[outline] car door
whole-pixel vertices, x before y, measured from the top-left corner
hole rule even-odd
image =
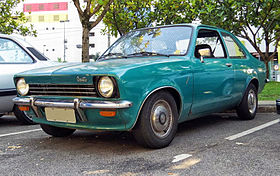
[[[220,33],[224,42],[228,52],[228,56],[232,62],[235,75],[235,79],[234,90],[232,94],[234,102],[238,103],[241,99],[245,90],[247,85],[246,83],[248,78],[248,74],[253,71],[249,66],[251,62],[248,62],[248,59],[245,53],[240,46],[241,43],[238,43],[236,38],[235,38],[229,33],[224,31]]]
[[[227,57],[224,45],[221,39],[220,35],[218,31],[213,29],[200,28],[197,33],[196,43],[194,53],[193,59],[194,65],[193,63],[194,86],[193,102],[191,114],[194,117],[199,116],[210,113],[215,112],[221,111],[231,106],[232,90],[234,83],[234,73],[231,61]],[[204,57],[202,61],[198,50],[204,48],[209,48],[211,53],[208,57]]]
[[[0,81],[0,113],[12,111],[13,107],[13,105],[12,98],[16,96],[16,89],[13,80],[14,73],[15,74],[31,68],[36,61],[19,45],[14,41],[8,38],[5,38],[1,37],[0,40]]]

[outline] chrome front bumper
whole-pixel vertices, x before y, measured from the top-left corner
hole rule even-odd
[[[62,108],[66,108],[75,109],[81,121],[87,121],[87,119],[83,111],[83,109],[121,109],[128,108],[132,106],[132,102],[126,101],[125,100],[121,101],[100,101],[82,100],[78,99],[70,100],[66,100],[46,99],[36,99],[32,97],[28,98],[25,98],[17,97],[13,99],[14,104],[15,104],[23,106],[30,106],[31,108],[34,112],[37,117],[43,117],[42,113],[41,112],[38,108],[39,107],[45,107]]]

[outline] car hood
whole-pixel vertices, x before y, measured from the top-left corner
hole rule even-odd
[[[153,57],[148,57],[146,58],[139,58],[119,59],[115,59],[100,61],[89,63],[69,63],[55,66],[36,69],[25,72],[19,74],[17,75],[24,76],[32,76],[39,75],[43,76],[60,75],[71,75],[73,74],[80,75],[87,74],[85,75],[104,74],[114,74],[120,76],[129,69],[135,68],[147,65],[152,65],[152,64],[168,62],[173,62],[178,59],[169,57],[169,58],[165,57],[161,57],[157,58]]]

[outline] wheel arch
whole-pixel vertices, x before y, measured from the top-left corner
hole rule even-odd
[[[247,89],[248,89],[249,85],[252,84],[256,87],[257,91],[258,94],[259,89],[259,82],[257,78],[253,78],[251,79],[248,81],[247,80],[248,84],[246,86],[242,95],[242,98],[243,98],[245,94]],[[243,99],[241,99],[238,104],[239,105],[240,104],[242,100]]]
[[[164,87],[159,87],[150,92],[145,98],[142,103],[138,111],[136,119],[132,127],[130,128],[132,129],[134,128],[138,121],[140,114],[142,110],[143,106],[149,97],[154,94],[161,91],[166,91],[168,92],[173,96],[176,103],[178,114],[178,116],[179,118],[182,110],[182,99],[181,95],[177,89],[171,86],[162,86]]]
[[[257,91],[259,91],[259,82],[257,78],[253,78],[253,80],[252,78],[248,84],[247,83],[246,91],[248,87],[251,83],[252,84],[256,87]]]

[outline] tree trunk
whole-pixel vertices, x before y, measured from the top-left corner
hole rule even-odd
[[[89,28],[88,28],[84,26],[83,25],[83,29],[82,42],[82,62],[89,62]]]
[[[270,61],[265,60],[264,61],[266,68],[266,78],[269,79],[270,73],[269,68],[269,64],[268,66],[269,62]]]

